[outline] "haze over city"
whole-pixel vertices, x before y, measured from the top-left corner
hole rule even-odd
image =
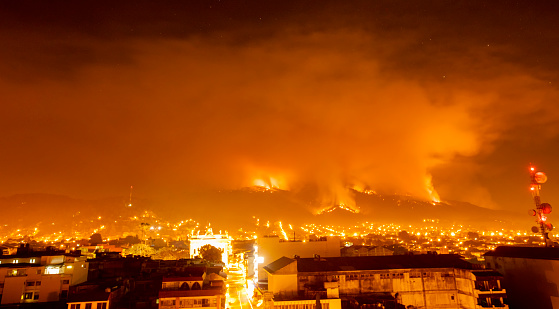
[[[460,201],[487,208],[526,214],[534,205],[529,190],[529,163],[548,173],[549,179],[541,195],[552,203],[558,196],[559,165],[554,160],[558,145],[559,95],[559,28],[555,3],[520,3],[472,1],[455,3],[391,1],[363,1],[350,4],[336,1],[309,2],[293,1],[172,1],[163,6],[148,2],[95,4],[91,3],[36,2],[34,6],[8,0],[0,4],[0,89],[1,163],[0,196],[51,194],[84,201],[112,199],[127,201],[132,185],[134,198],[166,213],[191,211],[208,222],[222,211],[231,215],[253,217],[238,205],[231,209],[220,194],[254,186],[273,188],[304,195],[311,191],[314,198],[293,204],[313,214],[337,205],[359,213],[356,191],[405,196],[428,202]],[[267,204],[256,204],[263,209],[282,208],[281,201]],[[286,215],[298,218],[295,211]]]

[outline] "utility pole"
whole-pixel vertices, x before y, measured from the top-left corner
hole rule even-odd
[[[132,207],[132,193],[133,187],[131,184],[130,188],[130,192],[129,201],[128,207]]]
[[[530,166],[531,185],[530,187],[533,197],[535,203],[536,209],[532,209],[531,214],[536,217],[536,221],[539,226],[532,226],[532,232],[537,233],[541,233],[546,247],[551,243],[548,232],[553,229],[553,225],[547,221],[547,214],[551,213],[552,209],[550,203],[542,203],[540,196],[541,185],[547,181],[547,176],[542,172],[537,171],[533,166]]]

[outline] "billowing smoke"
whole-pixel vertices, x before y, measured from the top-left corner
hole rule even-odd
[[[2,130],[11,132],[1,147],[12,151],[1,156],[4,162],[18,162],[6,168],[7,175],[24,174],[3,187],[4,193],[31,190],[87,195],[112,194],[133,184],[148,196],[165,196],[170,199],[187,190],[234,188],[256,185],[298,190],[310,184],[317,187],[321,197],[315,209],[340,204],[358,210],[349,187],[417,196],[427,200],[464,199],[492,206],[491,195],[479,200],[476,166],[470,159],[491,154],[499,141],[520,127],[518,122],[528,109],[538,115],[531,125],[556,123],[559,114],[547,104],[558,99],[557,89],[548,85],[545,79],[525,70],[522,64],[513,64],[498,53],[507,46],[501,45],[494,50],[466,49],[471,44],[480,43],[470,37],[438,36],[450,41],[433,43],[427,30],[436,29],[430,25],[394,36],[386,29],[341,23],[326,26],[323,20],[314,24],[283,25],[271,22],[259,30],[246,27],[159,38],[154,34],[124,37],[116,40],[80,35],[68,42],[67,50],[60,46],[37,61],[32,50],[23,55],[1,54],[13,64],[2,67],[6,74],[0,85],[3,93]],[[31,32],[22,46],[31,47],[42,34]],[[557,137],[556,127],[540,132],[549,138]],[[55,181],[46,180],[36,175],[51,175]],[[4,40],[14,40],[11,34],[3,33]],[[57,56],[57,51],[77,58]],[[29,65],[20,59],[35,59]],[[89,56],[75,57],[81,51]],[[52,42],[43,42],[47,46],[57,46]]]

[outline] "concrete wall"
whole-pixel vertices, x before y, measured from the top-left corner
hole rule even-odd
[[[5,304],[20,303],[21,301],[21,297],[23,294],[25,287],[26,276],[18,276],[16,277],[6,277],[4,281],[4,286],[2,300],[1,304]]]
[[[339,292],[342,297],[365,295],[372,293],[390,293],[398,299],[400,303],[406,306],[410,305],[422,308],[475,308],[476,304],[473,276],[468,270],[457,270],[450,268],[437,269],[389,270],[340,272],[326,274],[316,273],[300,273],[298,280],[298,289],[304,292],[306,283],[319,286],[321,282],[337,280],[339,288]]]
[[[309,306],[315,308],[316,304],[316,300],[295,300],[291,301],[273,301],[273,309],[288,309],[286,308],[299,309],[308,308]],[[328,307],[328,309],[341,309],[341,299],[320,299],[320,303],[323,308]]]
[[[274,295],[280,294],[284,295],[297,296],[297,274],[289,274],[287,275],[281,275],[277,276],[271,275],[269,276],[268,287],[268,291],[272,291]]]
[[[487,267],[494,269],[503,275],[503,279],[501,285],[506,291],[510,309],[533,308],[546,309],[559,308],[559,260],[534,259],[490,256],[485,256]]]

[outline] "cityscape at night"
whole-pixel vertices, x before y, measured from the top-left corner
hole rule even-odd
[[[552,206],[559,198],[559,48],[559,4],[554,2],[472,1],[292,1],[220,0],[108,2],[22,1],[0,1],[0,273],[0,308],[116,309],[121,308],[296,309],[559,308],[559,232]]]

